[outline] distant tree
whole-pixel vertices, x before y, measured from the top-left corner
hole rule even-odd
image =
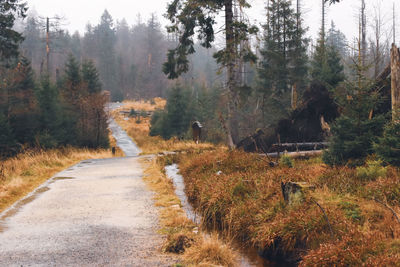
[[[24,58],[21,58],[14,69],[9,73],[11,74],[9,86],[9,102],[8,115],[10,126],[13,129],[14,135],[17,141],[22,144],[33,144],[34,140],[34,134],[38,126],[37,123],[37,112],[35,100],[35,84],[32,69],[28,60]]]
[[[345,59],[349,54],[348,47],[348,45],[346,37],[343,32],[339,31],[341,30],[336,29],[336,26],[332,20],[331,22],[331,26],[329,30],[328,31],[326,39],[326,45],[333,48],[337,51],[339,52],[341,59]]]
[[[98,52],[97,56],[98,60],[98,67],[101,79],[104,86],[104,89],[110,91],[112,95],[112,99],[115,101],[120,101],[124,98],[121,89],[122,88],[117,88],[116,59],[115,45],[116,39],[114,24],[113,19],[110,14],[106,9],[101,17],[100,23],[95,29],[95,35]]]
[[[18,152],[18,146],[17,144],[11,128],[5,116],[0,112],[0,158],[3,157],[7,157],[13,155]]]
[[[19,17],[25,18],[27,9],[26,4],[27,3],[23,3],[19,0],[0,0],[0,57],[2,61],[7,60],[18,55],[19,51],[19,45],[23,40],[22,34],[14,30],[14,26],[15,20]]]
[[[87,87],[87,89],[89,94],[100,93],[102,89],[102,85],[100,81],[99,74],[95,66],[93,61],[89,60],[86,60],[82,65],[82,80]]]
[[[40,126],[38,134],[36,137],[37,141],[37,145],[41,146],[45,148],[49,148],[56,147],[59,143],[64,144],[68,144],[64,139],[70,129],[66,129],[62,127],[62,112],[60,104],[59,92],[55,86],[51,84],[50,78],[45,75],[41,77],[40,84],[36,91],[36,97],[38,102],[39,110],[39,118]]]
[[[325,34],[321,31],[320,36],[318,40],[318,43],[312,56],[311,67],[311,77],[313,81],[321,82],[323,84],[331,88],[334,88],[341,82],[345,79],[344,73],[344,69],[338,50],[333,46],[326,44]]]
[[[258,72],[259,76],[259,92],[264,100],[263,109],[263,114],[272,113],[275,120],[278,120],[289,113],[290,109],[292,87],[294,86],[300,89],[305,87],[307,70],[307,56],[306,52],[307,46],[307,41],[304,36],[305,32],[299,23],[301,14],[296,14],[291,6],[291,2],[286,0],[280,1],[271,1],[267,9],[268,15],[268,21],[264,28],[265,30],[264,45],[261,51],[262,58]]]

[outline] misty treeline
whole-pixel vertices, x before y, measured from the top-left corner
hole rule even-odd
[[[88,59],[93,61],[98,69],[103,88],[111,93],[112,101],[121,101],[125,99],[148,99],[165,96],[169,83],[167,78],[162,72],[162,65],[165,61],[167,50],[177,44],[176,36],[167,35],[158,20],[157,15],[151,14],[148,19],[144,19],[138,14],[134,25],[129,25],[125,19],[116,22],[106,9],[101,16],[97,25],[88,24],[83,34],[76,32],[72,34],[62,29],[63,21],[58,19],[50,19],[49,36],[50,58],[49,62],[50,76],[55,77],[63,71],[63,66],[69,55],[73,55],[79,62]],[[40,73],[46,71],[46,21],[35,15],[31,15],[24,21],[23,32],[25,39],[21,46],[22,53],[32,62],[32,66],[36,73]],[[217,67],[212,57],[212,53],[204,49],[197,55],[192,58],[193,66],[190,73],[186,75],[186,80],[190,81],[191,77],[197,77],[205,83],[210,84],[215,80]]]
[[[241,12],[248,7],[246,1],[218,1],[208,2],[175,0],[168,7],[167,16],[171,22],[168,28],[169,33],[178,35],[180,42],[167,53],[168,57],[163,69],[170,79],[178,79],[176,86],[170,92],[166,109],[155,114],[152,121],[151,133],[168,138],[172,136],[189,137],[191,121],[200,120],[205,127],[204,139],[210,141],[223,141],[231,147],[237,146],[242,139],[257,132],[256,136],[269,146],[279,142],[315,142],[330,140],[331,146],[324,156],[325,162],[334,165],[350,162],[361,164],[369,154],[376,153],[382,155],[382,159],[389,163],[399,156],[398,150],[400,145],[399,137],[393,134],[397,128],[390,121],[390,77],[382,75],[390,61],[391,28],[386,30],[382,12],[378,7],[367,25],[365,2],[360,0],[360,36],[349,41],[333,22],[326,23],[326,1],[322,0],[321,25],[318,40],[314,41],[307,37],[307,29],[301,11],[301,1],[279,0],[266,1],[266,16],[258,33]],[[214,54],[226,82],[209,88],[199,84],[195,87],[179,80],[190,68],[190,56],[196,53],[198,46],[212,48],[217,37],[216,17],[221,15],[225,18],[224,31],[224,46]],[[381,153],[388,149],[390,156],[385,156]]]
[[[29,57],[25,56],[24,48],[21,44],[26,36],[14,30],[14,25],[16,18],[25,18],[27,9],[25,5],[13,0],[1,0],[0,5],[1,34],[0,50],[1,54],[0,71],[1,84],[0,89],[0,157],[9,157],[26,149],[39,148],[43,149],[67,146],[74,146],[95,148],[100,147],[109,147],[107,117],[105,106],[108,101],[108,96],[102,92],[102,87],[97,70],[92,60],[77,61],[71,54],[63,63],[63,72],[58,76],[56,81],[52,79],[46,69],[39,72],[33,70]],[[36,52],[31,51],[30,56],[37,57]],[[29,41],[29,37],[24,40]]]

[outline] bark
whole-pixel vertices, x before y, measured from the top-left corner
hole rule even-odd
[[[391,55],[391,86],[392,108],[392,117],[394,121],[397,117],[400,107],[400,51],[395,44],[392,44]]]
[[[236,108],[236,104],[235,75],[235,64],[234,62],[235,58],[234,56],[235,52],[234,37],[232,23],[233,25],[233,5],[232,0],[225,0],[225,21],[226,35],[227,69],[227,79],[228,101],[228,116],[227,137],[228,145],[230,149],[234,149],[235,147],[233,132],[237,132],[237,121],[235,117]]]

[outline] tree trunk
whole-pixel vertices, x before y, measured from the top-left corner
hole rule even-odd
[[[400,51],[395,44],[392,44],[391,55],[391,84],[392,106],[392,116],[393,120],[398,119],[399,112],[400,106]]]
[[[234,37],[232,24],[233,24],[233,0],[225,0],[225,21],[226,35],[227,69],[227,79],[228,101],[228,116],[227,137],[228,145],[230,149],[235,149],[234,139],[232,133],[237,130],[237,121],[235,117],[236,109],[236,102],[235,77],[235,64],[234,60],[235,50]]]

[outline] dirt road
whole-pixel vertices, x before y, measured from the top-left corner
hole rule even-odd
[[[29,196],[1,214],[0,215],[0,266],[7,266],[169,266],[175,260],[158,252],[162,242],[162,237],[156,233],[158,225],[157,209],[153,205],[152,196],[142,180],[142,168],[139,162],[140,157],[127,157],[110,159],[85,161],[71,168],[60,173],[39,188]],[[125,139],[125,149],[134,150]],[[126,139],[120,131],[121,138]]]

